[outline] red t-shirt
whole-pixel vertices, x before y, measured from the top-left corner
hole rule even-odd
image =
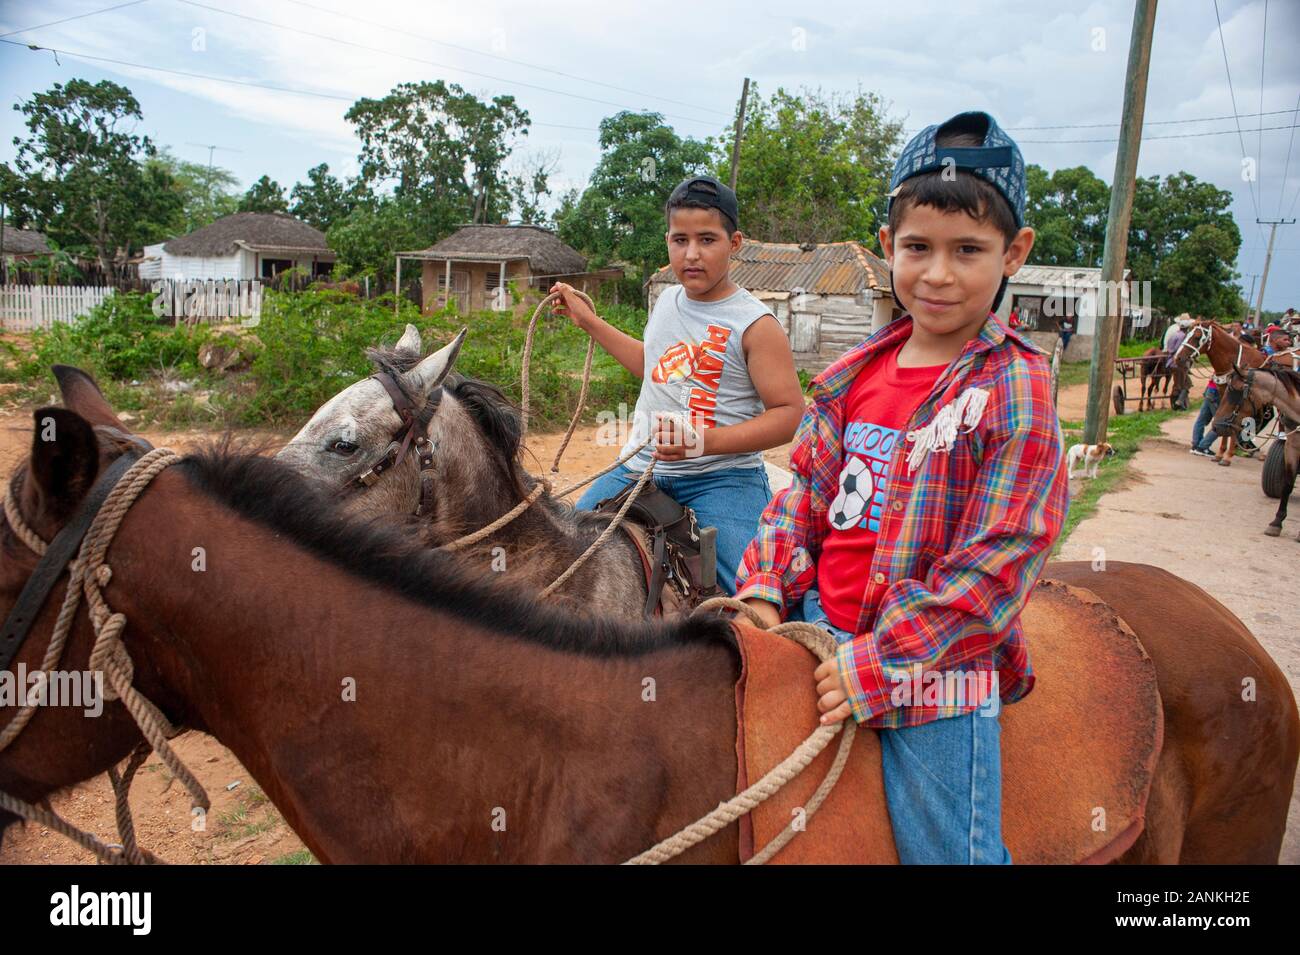
[[[897,362],[900,345],[881,353],[862,368],[845,396],[844,461],[839,479],[839,489],[826,514],[830,527],[817,564],[817,584],[823,609],[833,625],[852,632],[856,628],[884,506],[891,463],[897,445],[905,440],[905,428],[913,412],[928,396],[946,365],[900,369]]]

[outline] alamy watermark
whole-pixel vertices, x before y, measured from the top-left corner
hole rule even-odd
[[[19,662],[15,672],[7,670],[0,671],[0,708],[34,706],[60,706],[81,707],[86,717],[97,717],[103,712],[103,671],[34,670],[29,675],[25,663]]]
[[[889,697],[895,708],[912,706],[919,707],[976,707],[981,716],[996,716],[1000,710],[999,675],[997,670],[927,670],[918,662],[907,668],[890,672],[890,679],[895,684]]]
[[[153,299],[151,307],[155,317],[188,321],[238,319],[243,327],[257,327],[260,323],[264,287],[256,280],[182,280],[157,280],[152,283]]]
[[[1073,301],[1073,314],[1077,319],[1094,318],[1099,314],[1099,305],[1104,305],[1107,315],[1131,317],[1133,329],[1147,327],[1152,323],[1151,301],[1151,281],[1106,281],[1090,282],[1085,279],[1071,277],[1064,282],[1047,285],[1042,305],[1043,315],[1050,318],[1067,318],[1071,316],[1066,304]]]

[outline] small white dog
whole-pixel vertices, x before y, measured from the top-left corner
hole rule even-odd
[[[1100,464],[1104,458],[1115,454],[1113,447],[1108,443],[1103,443],[1096,445],[1076,444],[1069,449],[1067,457],[1068,463],[1068,478],[1073,478],[1077,467],[1082,464],[1086,478],[1095,478]]]

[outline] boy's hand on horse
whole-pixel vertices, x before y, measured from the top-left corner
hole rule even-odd
[[[707,453],[705,449],[707,429],[696,429],[683,416],[660,413],[654,432],[655,460],[664,461],[676,461],[699,457]]]
[[[597,316],[589,305],[580,297],[575,289],[567,283],[557,282],[551,287],[550,292],[560,294],[561,300],[552,304],[553,313],[567,317],[579,328],[585,331],[589,331]]]
[[[852,715],[845,682],[840,672],[837,659],[833,657],[817,666],[813,677],[817,681],[818,707],[822,714],[820,720],[821,724],[832,724],[841,722]]]

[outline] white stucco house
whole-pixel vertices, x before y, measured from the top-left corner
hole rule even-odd
[[[303,268],[310,277],[328,276],[336,259],[321,231],[287,214],[240,212],[222,218],[183,236],[146,247],[139,271],[141,279],[186,280],[270,280],[280,273],[296,267]]]
[[[1061,322],[1067,320],[1074,324],[1074,333],[1064,360],[1073,361],[1088,360],[1091,355],[1101,283],[1101,268],[1033,265],[1026,264],[1011,277],[997,313],[1005,322],[1013,308],[1017,309],[1021,330],[1049,353],[1053,350],[1060,333]],[[1129,271],[1125,269],[1124,280],[1116,291],[1115,299],[1121,314],[1127,315],[1126,328],[1134,318],[1132,313],[1145,306],[1145,320],[1150,321],[1149,295],[1130,296]]]

